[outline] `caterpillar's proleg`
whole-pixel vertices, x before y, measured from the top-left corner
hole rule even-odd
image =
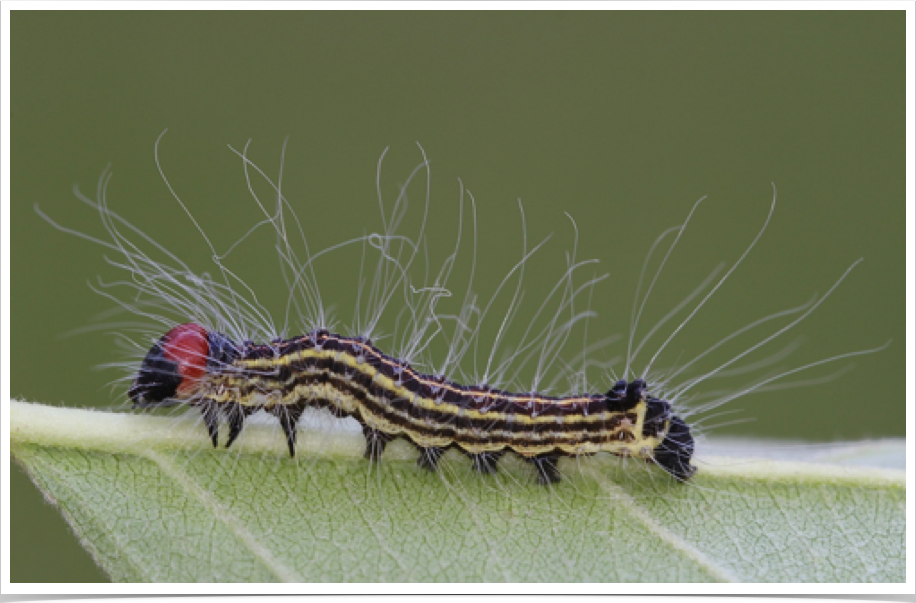
[[[366,447],[363,457],[373,462],[381,461],[381,457],[387,445],[392,438],[391,436],[368,426],[363,426],[363,433],[366,440]]]
[[[472,463],[472,468],[476,471],[483,474],[494,474],[497,472],[498,461],[504,453],[502,450],[495,452],[469,453]]]
[[[547,485],[561,481],[561,475],[558,469],[557,464],[559,460],[559,455],[552,455],[548,454],[532,458],[530,461],[534,466],[536,470],[538,483],[542,485]]]
[[[438,467],[438,464],[446,449],[439,447],[418,447],[420,454],[417,460],[417,465],[421,468],[431,471],[436,471]]]

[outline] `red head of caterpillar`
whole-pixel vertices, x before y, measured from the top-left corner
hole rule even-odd
[[[540,483],[556,482],[560,476],[556,465],[559,457],[588,455],[603,452],[653,461],[677,479],[686,480],[696,471],[690,462],[695,447],[688,425],[673,413],[669,402],[648,395],[645,380],[619,381],[605,394],[583,394],[558,398],[531,393],[518,393],[458,384],[443,378],[420,373],[403,361],[385,354],[366,339],[345,337],[322,330],[268,344],[235,344],[219,333],[208,333],[203,327],[189,322],[173,328],[149,349],[128,395],[136,406],[147,408],[182,402],[200,408],[213,445],[218,446],[220,417],[230,425],[226,448],[238,438],[246,417],[261,409],[277,416],[284,431],[290,455],[295,457],[296,427],[303,410],[308,407],[328,408],[336,417],[352,417],[361,424],[367,440],[365,457],[378,461],[389,440],[405,436],[420,450],[419,465],[432,471],[447,448],[456,447],[472,458],[474,468],[491,473],[499,457],[509,450],[534,463]]]
[[[191,323],[176,326],[163,336],[151,347],[127,395],[137,408],[160,406],[167,400],[192,396],[197,390],[200,382],[205,373],[210,353],[210,348],[207,331],[201,326]]]

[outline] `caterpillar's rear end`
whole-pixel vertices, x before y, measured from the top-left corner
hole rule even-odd
[[[673,413],[668,402],[656,399],[649,399],[650,410],[653,404],[662,409],[657,420],[667,422],[664,439],[653,451],[652,458],[656,464],[678,480],[686,481],[694,475],[696,468],[690,462],[694,453],[695,443],[689,427],[680,417]]]
[[[621,380],[607,393],[608,403],[613,409],[630,410],[645,404],[645,412],[641,437],[651,440],[661,439],[659,443],[652,449],[650,454],[640,454],[639,456],[653,462],[678,480],[685,481],[694,475],[696,469],[690,462],[694,453],[695,443],[689,427],[675,412],[668,401],[650,396],[647,392],[648,385],[644,379],[636,379],[631,382]]]

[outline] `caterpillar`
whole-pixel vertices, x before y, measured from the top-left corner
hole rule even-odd
[[[226,449],[241,437],[247,419],[264,410],[280,423],[290,457],[296,456],[297,424],[306,408],[319,408],[359,422],[366,440],[364,457],[378,462],[391,439],[405,438],[419,450],[418,466],[434,471],[446,450],[455,449],[471,458],[472,467],[482,473],[495,473],[501,456],[511,452],[534,465],[537,481],[545,486],[560,481],[559,459],[604,453],[639,459],[658,467],[680,483],[694,476],[695,428],[688,419],[800,371],[873,350],[840,354],[762,379],[741,390],[689,409],[681,403],[690,389],[719,374],[789,330],[813,312],[850,273],[856,261],[820,299],[751,322],[685,363],[653,375],[650,371],[664,349],[739,266],[765,232],[775,207],[775,194],[763,227],[727,272],[716,281],[721,266],[651,329],[638,346],[633,337],[651,291],[700,202],[694,205],[683,224],[663,232],[649,250],[634,300],[625,366],[619,374],[602,361],[604,386],[594,387],[585,375],[594,346],[583,333],[582,367],[562,366],[571,386],[558,396],[553,383],[539,387],[574,329],[586,325],[593,312],[579,303],[606,274],[575,284],[572,276],[592,262],[576,260],[574,246],[564,273],[550,290],[508,358],[498,363],[496,353],[521,305],[523,273],[528,260],[544,243],[528,246],[487,303],[480,303],[472,289],[476,248],[465,296],[454,313],[439,307],[458,290],[449,284],[465,225],[461,204],[455,248],[436,271],[426,267],[418,281],[410,272],[425,246],[429,204],[429,164],[425,157],[402,186],[393,207],[386,211],[377,179],[382,230],[311,252],[306,232],[282,189],[282,175],[273,181],[247,157],[247,146],[238,152],[255,205],[265,217],[221,254],[172,187],[159,162],[157,141],[156,162],[167,188],[201,234],[219,271],[216,277],[192,269],[166,247],[108,208],[105,196],[111,172],[103,172],[95,200],[76,191],[78,198],[97,211],[110,238],[104,240],[61,226],[39,211],[54,227],[91,240],[119,254],[109,262],[132,277],[98,289],[131,314],[154,321],[157,333],[144,328],[139,365],[129,362],[128,400],[139,410],[174,407],[198,409],[212,446],[219,447],[222,424],[227,425]],[[288,297],[280,325],[243,279],[224,262],[234,249],[261,227],[273,233]],[[322,296],[316,264],[341,248],[361,246],[355,323],[346,335],[340,333]],[[713,369],[674,385],[677,376],[726,342],[768,321],[795,314],[796,318]],[[482,372],[465,373],[461,359],[476,351],[494,302],[511,279],[518,279]],[[408,237],[398,232],[407,212],[407,190],[421,169],[428,175],[419,235]],[[639,373],[631,367],[644,344],[661,326],[708,289]],[[673,233],[674,238],[640,300],[645,271],[656,248]],[[275,209],[264,203],[252,183],[252,171],[261,177],[276,200]],[[519,387],[518,366],[537,360],[531,388]],[[367,286],[363,274],[367,249],[378,253],[376,268]],[[432,341],[445,341],[446,358],[438,362],[431,359]],[[546,325],[535,325],[552,298],[558,306]],[[396,326],[386,334],[380,324],[384,312],[394,311]],[[374,334],[390,335],[392,343],[376,345]],[[291,322],[299,322],[302,335],[289,336]],[[128,287],[130,296],[111,293],[112,286]],[[755,365],[764,366],[784,356],[779,352]],[[396,292],[403,293],[403,308],[394,308]]]
[[[240,345],[195,323],[177,325],[153,345],[144,360],[128,395],[136,407],[149,408],[179,400],[201,408],[212,444],[217,447],[220,414],[230,425],[226,448],[236,440],[248,415],[262,409],[276,415],[285,434],[290,456],[295,456],[296,426],[305,407],[329,408],[336,417],[352,417],[361,423],[367,442],[364,457],[377,462],[390,439],[406,436],[420,451],[419,466],[434,471],[446,448],[457,447],[472,458],[475,470],[492,473],[500,456],[509,450],[534,463],[540,484],[555,482],[561,477],[556,465],[560,456],[580,456],[603,452],[653,461],[677,479],[686,480],[696,471],[690,463],[695,444],[687,424],[673,413],[669,402],[648,395],[645,380],[619,380],[607,394],[588,394],[559,398],[530,393],[513,393],[487,387],[459,385],[443,377],[420,374],[405,362],[384,354],[365,338],[347,338],[321,329],[302,336],[260,345],[249,342]]]

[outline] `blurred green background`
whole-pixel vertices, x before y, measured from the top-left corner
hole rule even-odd
[[[77,406],[110,406],[123,400],[123,390],[105,386],[122,373],[94,370],[98,364],[123,360],[108,330],[66,335],[91,324],[114,304],[89,290],[88,281],[124,277],[103,264],[103,248],[57,231],[35,215],[34,203],[57,221],[82,232],[103,236],[97,215],[74,199],[73,184],[91,194],[106,164],[115,172],[107,195],[113,208],[204,270],[207,251],[163,184],[153,159],[153,142],[168,127],[160,149],[162,165],[180,195],[223,249],[243,234],[255,219],[238,158],[225,145],[241,148],[251,139],[251,157],[275,176],[283,142],[289,136],[283,187],[297,207],[315,249],[376,227],[375,162],[389,145],[382,180],[389,194],[422,159],[414,141],[420,141],[432,160],[433,254],[451,248],[461,179],[478,201],[480,252],[476,289],[489,295],[521,251],[518,197],[524,202],[529,240],[556,235],[527,275],[534,297],[556,280],[573,239],[564,211],[578,221],[580,257],[600,258],[599,270],[613,275],[594,292],[592,334],[626,333],[633,293],[645,254],[658,233],[681,222],[696,199],[708,195],[646,311],[643,334],[722,261],[735,261],[765,218],[775,181],[780,199],[772,224],[757,249],[671,347],[671,360],[686,359],[755,318],[802,303],[824,290],[859,256],[866,260],[816,313],[757,357],[764,358],[800,336],[805,345],[766,372],[894,341],[881,353],[855,359],[855,368],[828,383],[749,396],[728,406],[748,422],[713,432],[822,441],[904,435],[904,12],[476,12],[303,13],[297,12],[16,12],[12,15],[12,269],[15,276],[11,392],[15,398]],[[12,480],[12,581],[92,581],[105,579],[59,517],[18,469]],[[261,297],[286,294],[281,282],[259,278],[258,267],[276,258],[269,248],[261,254],[242,253]],[[715,357],[721,362],[764,336],[761,329]],[[353,300],[335,299],[346,319]],[[823,376],[851,363],[841,362],[812,376]]]

